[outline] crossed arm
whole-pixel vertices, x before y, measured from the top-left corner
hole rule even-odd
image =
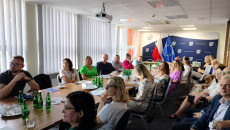
[[[10,83],[6,85],[2,84],[0,84],[0,99],[3,99],[9,95],[15,86],[17,82],[21,80],[25,80],[28,81],[29,86],[33,89],[31,90],[34,91],[39,90],[39,85],[33,80],[25,75],[25,73],[21,72],[17,74]]]

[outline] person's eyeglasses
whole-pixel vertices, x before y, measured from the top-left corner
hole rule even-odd
[[[64,106],[64,111],[72,109],[76,109],[74,108],[72,108],[70,107]]]
[[[19,64],[14,62],[10,62],[10,65],[18,67],[19,65],[23,65],[24,64]]]

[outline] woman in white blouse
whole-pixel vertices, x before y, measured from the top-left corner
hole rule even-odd
[[[62,79],[62,83],[72,83],[77,82],[77,70],[73,68],[71,67],[73,67],[72,62],[70,59],[66,58],[63,60],[63,68],[60,72],[59,74],[61,79]]]
[[[181,80],[186,81],[187,80],[191,70],[191,66],[189,58],[190,57],[184,56],[183,59],[184,71],[182,73]]]
[[[151,97],[153,93],[154,87],[155,87],[154,78],[145,66],[144,64],[137,64],[134,69],[136,74],[137,74],[137,78],[141,79],[140,80],[138,90],[138,94],[137,92],[136,97],[130,97],[130,101],[128,103],[128,108],[135,111],[140,112],[142,112],[146,110],[148,106],[151,99]]]

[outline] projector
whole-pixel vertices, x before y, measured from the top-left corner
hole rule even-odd
[[[103,12],[96,14],[96,17],[103,19],[110,23],[112,20],[113,19],[112,15],[109,15]]]

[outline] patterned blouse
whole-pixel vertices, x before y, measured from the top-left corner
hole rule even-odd
[[[169,75],[167,74],[163,74],[160,78],[157,74],[155,77],[154,81],[156,84],[157,90],[156,97],[156,101],[160,101],[163,100],[164,95],[167,88],[169,79]]]
[[[151,99],[152,94],[155,86],[155,83],[146,78],[145,77],[142,81],[142,82],[139,83],[138,92],[136,95],[135,100],[136,98],[136,102],[139,107],[143,109],[147,109],[149,103]]]

